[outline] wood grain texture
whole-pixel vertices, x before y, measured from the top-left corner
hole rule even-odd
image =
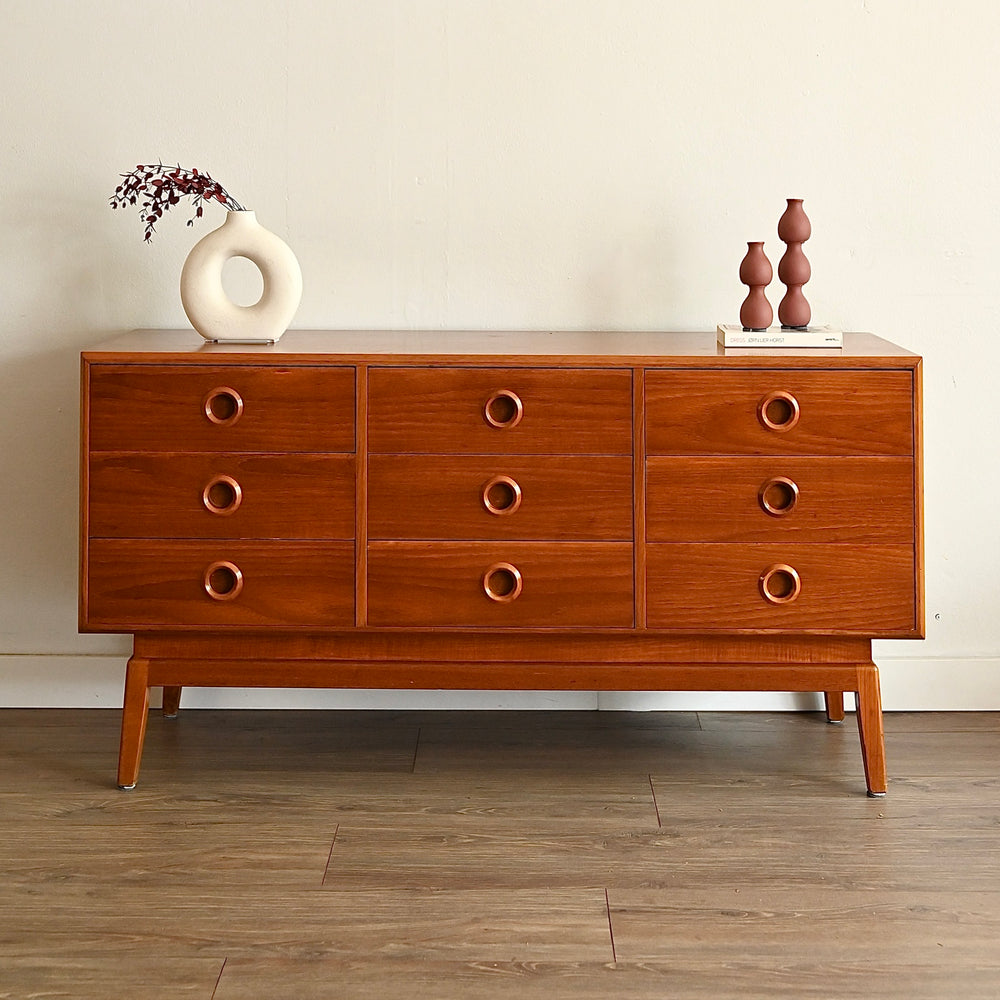
[[[369,538],[374,539],[495,539],[604,541],[632,539],[633,501],[632,489],[633,467],[630,456],[579,457],[558,455],[538,457],[508,456],[497,457],[372,455],[369,460]],[[485,485],[500,475],[513,479],[520,491],[519,507],[510,513],[492,514],[484,502]]]
[[[192,329],[138,329],[111,338],[83,353],[86,360],[127,361],[138,355],[147,363],[176,361],[176,354],[195,355],[205,364],[237,365],[327,363],[331,355],[351,355],[366,363],[428,364],[443,356],[451,363],[478,366],[539,363],[555,367],[573,367],[586,357],[605,363],[611,359],[623,365],[645,364],[651,359],[683,367],[775,368],[775,358],[802,368],[819,369],[853,367],[916,367],[920,361],[915,354],[870,333],[845,333],[843,349],[829,350],[742,350],[721,348],[714,332],[579,331],[357,330],[290,330],[273,345],[208,344]]]
[[[985,997],[988,978],[981,964],[1000,936],[1000,896],[994,891],[969,900],[951,893],[928,893],[836,891],[803,907],[801,893],[785,889],[735,887],[702,892],[678,907],[671,891],[615,890],[609,894],[617,957],[624,963],[669,962],[676,973],[692,977],[705,975],[701,989],[724,988],[717,960],[705,960],[705,936],[727,940],[731,958],[721,963],[757,973],[757,996],[768,988],[788,989],[788,995],[822,995],[812,992],[828,975],[837,979],[837,996],[842,973],[865,977],[869,996],[955,996],[956,979],[975,995]],[[807,955],[799,949],[806,923],[811,946]],[[987,961],[994,976],[1000,971],[999,960]]]
[[[658,543],[648,545],[647,625],[652,628],[698,628],[708,630],[738,628],[768,628],[785,631],[809,629],[831,633],[852,632],[874,636],[913,633],[917,624],[912,582],[914,553],[912,546],[869,545],[864,547],[772,542],[755,544],[704,544]],[[774,605],[763,599],[760,588],[761,574],[771,566],[786,564],[794,568],[801,579],[801,594],[788,604]]]
[[[843,775],[857,763],[852,727],[828,726],[822,713],[741,713],[185,712],[177,722],[151,717],[148,732],[156,788],[123,794],[108,786],[116,713],[7,709],[0,713],[0,818],[6,847],[0,865],[0,996],[271,998],[396,995],[419,998],[566,997],[682,998],[831,996],[939,1000],[993,998],[1000,975],[1000,842],[995,809],[1000,781],[990,769],[1000,741],[1000,714],[886,716],[894,741],[892,795],[877,801],[858,796]]]
[[[472,454],[631,454],[632,434],[631,371],[580,368],[553,376],[551,369],[523,369],[507,367],[499,369],[373,367],[369,373],[369,449],[371,453]],[[497,389],[515,392],[523,403],[523,417],[514,427],[496,428],[484,419],[484,405]]]
[[[651,457],[646,464],[647,539],[652,542],[800,541],[863,544],[913,544],[914,534],[913,463],[910,458],[790,457],[710,458],[688,457]],[[762,486],[781,476],[793,482],[799,491],[790,510],[776,516],[767,512],[759,499]]]
[[[353,452],[355,448],[354,400],[355,378],[354,367],[331,365],[244,368],[187,363],[170,365],[140,365],[91,364],[89,370],[90,447],[95,451],[282,452]],[[229,425],[215,424],[205,416],[204,398],[218,387],[229,387],[241,396],[243,403],[243,414]]]
[[[97,453],[90,460],[90,534],[94,537],[166,538],[352,539],[355,531],[355,458],[348,455],[143,454]],[[240,489],[239,505],[230,513],[215,513],[202,501],[205,488],[223,474],[236,481]]]
[[[770,961],[745,960],[719,955],[700,962],[656,961],[601,963],[595,962],[564,963],[527,961],[429,962],[390,959],[318,960],[304,963],[237,960],[227,965],[214,1000],[255,1000],[264,995],[275,1000],[317,1000],[334,996],[368,997],[382,994],[404,996],[411,1000],[493,1000],[515,996],[527,1000],[608,1000],[651,1000],[667,997],[683,1000],[711,1000],[735,996],[757,1000],[777,998],[827,997],[831,982],[836,982],[836,996],[854,1000],[867,1000],[875,995],[893,1000],[946,1000],[957,979],[965,996],[978,1000],[994,1000],[995,968],[971,968],[956,976],[953,965],[919,970],[920,976],[900,977],[897,964],[866,961],[863,965],[846,955],[840,964],[790,962],[787,956]]]
[[[819,635],[688,635],[640,630],[608,633],[577,629],[516,631],[492,629],[460,631],[409,630],[401,631],[309,630],[286,634],[269,631],[235,629],[226,633],[225,656],[220,658],[217,635],[195,630],[139,633],[133,638],[136,653],[160,659],[205,661],[213,658],[253,660],[289,659],[343,661],[366,660],[419,664],[424,662],[499,665],[535,664],[544,660],[557,665],[614,667],[632,664],[688,666],[693,663],[734,664],[748,670],[762,665],[791,667],[853,664],[871,660],[871,641],[859,637]]]
[[[648,371],[646,378],[647,453],[651,455],[913,455],[913,375],[907,371],[855,371],[810,372],[776,367],[774,371]],[[757,409],[761,399],[774,390],[788,391],[797,399],[802,412],[797,424],[789,431],[777,432],[765,428],[758,418]]]
[[[91,629],[136,630],[150,627],[207,625],[250,626],[306,626],[351,627],[354,622],[354,545],[350,542],[311,542],[295,541],[94,539],[90,546],[90,575],[87,624]],[[206,570],[217,561],[229,561],[243,572],[243,590],[232,600],[218,601],[208,596],[203,583]]]
[[[580,626],[605,627],[630,627],[634,624],[632,544],[625,543],[539,543],[506,541],[491,543],[442,543],[372,542],[369,546],[369,624],[376,627],[397,626],[467,626],[491,628]],[[523,578],[523,592],[509,604],[489,600],[484,591],[483,576],[490,567],[501,562],[515,566]]]

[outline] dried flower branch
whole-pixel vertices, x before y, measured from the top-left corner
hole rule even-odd
[[[172,206],[178,204],[183,197],[191,197],[195,212],[186,224],[191,227],[196,219],[202,217],[204,211],[203,200],[216,200],[231,212],[245,210],[222,186],[208,175],[197,170],[158,164],[137,165],[133,171],[121,175],[123,179],[109,200],[112,209],[138,205],[140,217],[145,226],[145,241],[150,242],[155,231],[155,225]]]

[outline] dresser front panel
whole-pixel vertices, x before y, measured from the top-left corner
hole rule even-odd
[[[800,631],[915,634],[917,627],[914,599],[915,555],[912,545],[834,545],[791,543],[745,544],[650,544],[647,549],[647,623],[649,628],[701,630],[711,632],[738,629],[770,629],[787,632]],[[780,600],[794,593],[790,569],[799,579],[798,595],[784,603],[775,603],[764,596],[764,588]]]
[[[94,453],[90,459],[90,532],[93,537],[352,539],[355,533],[355,456],[335,454],[246,454]]]
[[[89,555],[89,626],[129,631],[173,626],[271,626],[341,628],[354,626],[355,548],[353,542],[302,542],[91,539]]]
[[[447,456],[371,455],[368,468],[368,532],[371,539],[519,539],[530,540],[631,541],[633,531],[633,468],[630,456]]]
[[[375,453],[468,454],[563,454],[630,455],[632,450],[632,371],[607,369],[373,367],[369,372],[368,427],[369,451]]]
[[[133,365],[103,364],[91,367],[89,426],[91,451],[188,452],[353,452],[355,448],[355,369],[348,366]]]
[[[539,627],[628,628],[634,625],[632,545],[625,543],[526,542],[468,543],[371,542],[368,553],[368,624],[373,627],[447,627],[504,628]]]
[[[646,372],[646,453],[655,455],[912,455],[914,450],[914,385],[910,371],[874,370],[835,370],[803,371],[790,366],[772,370],[651,370]]]
[[[653,456],[646,461],[646,538],[652,542],[701,542],[794,541],[864,544],[912,543],[915,527],[913,459],[900,457],[752,457],[722,458]]]

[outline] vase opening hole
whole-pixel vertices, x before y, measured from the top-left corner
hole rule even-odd
[[[264,280],[262,272],[255,262],[242,255],[235,255],[224,263],[222,273],[222,284],[225,294],[234,304],[244,307],[251,307],[260,302],[264,293]]]

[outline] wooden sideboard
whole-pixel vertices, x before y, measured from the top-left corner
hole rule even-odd
[[[134,633],[134,652],[127,666],[118,783],[127,789],[137,782],[151,687],[162,686],[165,715],[176,714],[183,686],[588,690],[763,690],[824,692],[829,720],[843,720],[843,693],[854,691],[868,793],[885,793],[886,775],[879,680],[870,640],[923,636],[920,358],[868,334],[847,335],[843,351],[722,350],[711,334],[355,332],[289,331],[276,346],[209,344],[187,331],[134,331],[82,354],[81,631]]]

